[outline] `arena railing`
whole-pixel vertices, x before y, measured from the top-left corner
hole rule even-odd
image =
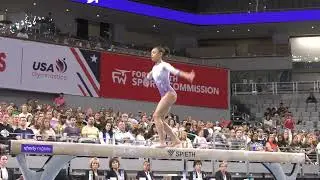
[[[28,31],[29,39],[21,39],[23,40],[34,41],[46,43],[55,44],[66,46],[70,46],[75,47],[97,51],[110,51],[114,52],[139,56],[150,57],[149,48],[136,49],[135,46],[127,45],[114,42],[101,38],[97,37],[93,37],[89,40],[78,39],[67,35],[59,34],[54,34],[40,33],[32,31]],[[221,56],[206,58],[198,58],[186,57],[186,54],[184,52],[184,56],[175,55],[174,52],[170,59],[175,61],[189,63],[198,64],[210,66],[224,67],[220,64],[210,62],[214,59],[229,58],[239,58],[254,57],[252,58],[261,57],[284,57],[289,55],[288,44],[259,44],[259,46],[254,46],[250,45],[247,50],[234,55],[226,56],[223,55]],[[8,31],[0,28],[0,36],[14,38],[18,39],[15,32]],[[235,49],[238,47],[234,47]],[[99,46],[96,45],[99,44]]]
[[[254,83],[233,83],[232,86],[232,95],[248,95],[267,94],[287,94],[304,93],[308,93],[311,91],[316,92],[320,92],[320,81],[294,81],[292,82],[276,82]]]

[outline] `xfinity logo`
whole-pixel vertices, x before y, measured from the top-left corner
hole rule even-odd
[[[131,72],[126,70],[114,69],[116,70],[112,72],[112,77],[113,83],[116,83],[125,85],[126,83],[127,77],[126,73]]]
[[[187,151],[181,151],[170,149],[171,150],[167,150],[167,151],[169,155],[169,157],[185,158],[195,158],[196,155],[195,152]]]
[[[89,4],[94,3],[99,3],[99,0],[87,0],[88,5]]]

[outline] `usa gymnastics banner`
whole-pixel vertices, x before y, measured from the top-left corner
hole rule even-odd
[[[135,56],[131,56],[108,53],[102,53],[100,81],[101,87],[101,96],[107,98],[113,98],[144,101],[159,102],[160,96],[155,86],[154,82],[148,83],[144,80],[147,74],[152,68],[153,64],[150,59],[143,58]],[[196,78],[192,84],[181,78],[176,76],[171,76],[172,87],[175,89],[178,95],[177,104],[191,106],[207,107],[211,108],[228,109],[228,70],[224,69],[191,65],[176,63],[170,63],[175,67],[184,71],[189,71],[194,70],[196,73]]]
[[[54,93],[59,93],[61,92],[66,94],[86,96],[99,97],[100,89],[99,77],[100,75],[100,52],[84,50],[76,48],[33,42],[20,40],[8,39],[4,39],[5,43],[1,43],[0,49],[3,53],[0,52],[0,71],[0,83],[2,87],[23,90],[43,92]]]

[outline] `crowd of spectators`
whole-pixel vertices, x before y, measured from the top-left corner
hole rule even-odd
[[[152,113],[149,113],[141,111],[137,113],[116,112],[111,108],[101,107],[100,111],[94,111],[90,108],[85,110],[80,107],[74,108],[68,107],[62,93],[50,104],[43,104],[37,100],[30,100],[24,104],[18,105],[8,102],[2,102],[0,106],[0,138],[5,145],[7,140],[14,139],[26,139],[44,141],[69,141],[87,143],[116,144],[133,145],[152,146],[157,143],[157,134],[155,126],[152,119]],[[178,116],[170,113],[165,120],[171,127],[181,140],[184,148],[208,148],[231,149],[244,149],[254,151],[263,151],[274,152],[278,151],[295,152],[305,152],[310,155],[315,163],[316,153],[320,135],[318,130],[308,132],[306,131],[297,131],[293,128],[285,128],[266,123],[260,127],[248,125],[248,124],[235,125],[230,121],[226,120],[222,120],[215,122],[207,122],[189,117],[182,119]],[[289,116],[285,107],[281,104],[277,111],[280,114],[279,119],[288,118]]]

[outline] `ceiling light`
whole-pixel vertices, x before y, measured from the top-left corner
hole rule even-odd
[[[35,2],[34,1],[33,6],[36,6],[38,4]]]
[[[314,26],[310,27],[313,29],[314,29]]]

